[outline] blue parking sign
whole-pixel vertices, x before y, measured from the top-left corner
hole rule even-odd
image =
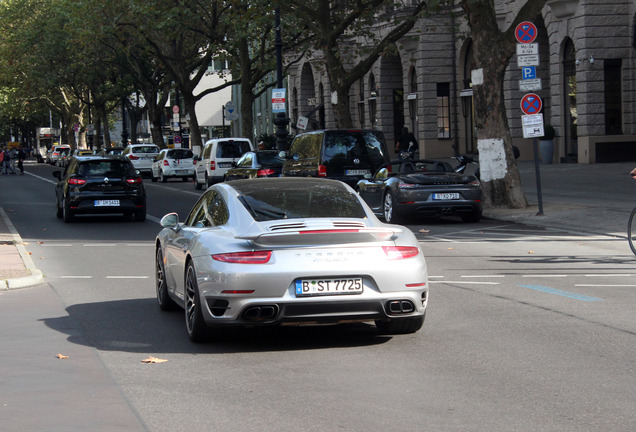
[[[536,77],[536,67],[534,66],[526,66],[521,68],[522,72],[522,79],[526,80],[527,79],[535,79]]]

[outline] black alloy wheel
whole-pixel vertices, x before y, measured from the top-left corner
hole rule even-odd
[[[157,247],[155,262],[156,294],[160,309],[164,311],[171,311],[177,309],[177,304],[169,297],[166,280],[165,279],[165,265],[163,259],[163,255],[160,247]]]
[[[197,343],[210,341],[212,334],[211,330],[204,321],[202,313],[196,273],[193,263],[189,262],[187,266],[185,278],[185,316],[187,333],[191,341]]]

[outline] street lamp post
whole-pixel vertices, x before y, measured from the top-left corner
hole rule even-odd
[[[275,44],[276,54],[277,76],[277,88],[282,90],[283,86],[282,50],[282,43],[280,23],[280,7],[276,7],[275,12]],[[274,116],[273,122],[276,126],[276,141],[278,150],[287,150],[287,125],[289,121],[286,112],[276,112]]]

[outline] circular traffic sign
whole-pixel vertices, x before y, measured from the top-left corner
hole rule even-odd
[[[174,105],[172,108],[173,114],[178,114],[180,110],[178,105]]]
[[[528,115],[539,114],[542,108],[542,102],[541,98],[537,95],[533,93],[529,93],[524,96],[521,100],[520,107],[524,114]]]
[[[182,141],[182,139],[180,135],[175,135],[173,138],[173,142],[176,144],[180,144]]]
[[[515,32],[515,36],[516,40],[520,43],[532,43],[536,39],[537,35],[537,28],[532,22],[524,21],[517,25]]]

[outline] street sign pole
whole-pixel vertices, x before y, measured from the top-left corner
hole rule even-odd
[[[518,67],[522,69],[522,81],[531,81],[524,86],[520,82],[520,88],[541,90],[541,81],[536,76],[536,68],[539,64],[539,53],[538,44],[533,43],[537,37],[538,31],[535,25],[531,22],[524,21],[517,26],[515,30],[515,37],[518,43],[517,48],[517,61]],[[524,96],[521,101],[521,110],[526,115],[522,118],[524,137],[533,138],[533,147],[537,188],[538,206],[538,216],[543,216],[543,208],[537,133],[543,134],[543,118],[541,112],[543,106],[541,98],[532,92]]]

